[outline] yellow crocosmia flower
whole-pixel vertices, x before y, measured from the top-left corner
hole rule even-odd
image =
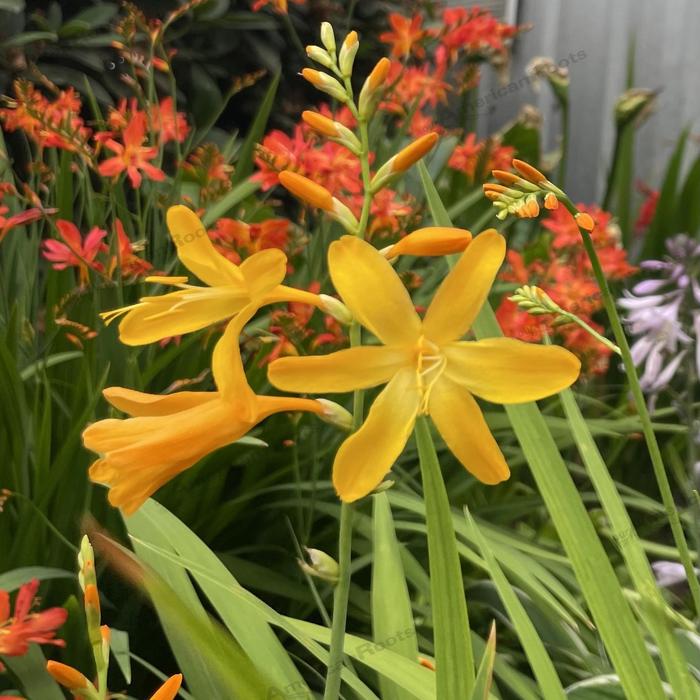
[[[149,281],[179,287],[178,291],[156,296],[143,297],[138,304],[103,313],[102,317],[108,323],[119,316],[123,316],[119,326],[120,340],[128,345],[142,345],[173,336],[195,331],[235,316],[263,289],[269,290],[267,297],[260,303],[271,303],[275,301],[297,301],[320,306],[320,301],[316,295],[280,285],[285,276],[287,260],[285,255],[280,249],[267,249],[254,254],[242,262],[239,267],[217,252],[198,216],[184,205],[170,207],[167,213],[167,224],[182,264],[208,286],[195,286],[187,284],[187,277],[152,277]]]
[[[149,700],[174,700],[178,693],[183,679],[182,674],[176,674],[167,679],[163,685],[153,694]]]
[[[214,349],[212,366],[217,392],[180,392],[168,395],[154,395],[117,387],[105,389],[104,396],[114,406],[133,417],[125,419],[105,419],[91,425],[82,433],[85,447],[102,455],[91,465],[89,473],[92,481],[110,486],[109,501],[128,515],[136,511],[158,488],[211,452],[241,438],[260,422],[273,413],[292,411],[307,411],[323,415],[325,409],[322,403],[304,398],[257,396],[248,385],[239,350],[239,333],[259,307],[255,302],[241,310],[230,323]]]
[[[492,485],[508,478],[509,468],[485,421],[474,395],[498,403],[517,403],[540,399],[571,385],[579,375],[580,362],[572,353],[560,347],[535,345],[508,338],[461,341],[485,301],[505,254],[505,239],[492,228],[474,238],[437,291],[423,319],[418,316],[409,295],[389,262],[372,246],[358,238],[346,236],[330,245],[328,258],[331,277],[338,293],[355,318],[384,344],[353,347],[323,356],[280,358],[269,365],[269,376],[273,386],[295,392],[343,392],[387,384],[374,402],[362,427],[343,442],[334,461],[333,482],[341,499],[350,502],[369,494],[382,480],[402,451],[419,414],[429,414],[450,450],[471,473],[484,482]]]

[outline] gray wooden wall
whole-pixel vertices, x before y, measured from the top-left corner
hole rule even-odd
[[[520,0],[518,4],[518,23],[533,23],[533,28],[515,41],[511,79],[516,81],[525,75],[525,67],[534,56],[549,56],[558,62],[582,51],[586,58],[570,63],[571,90],[571,138],[566,186],[573,197],[583,201],[592,201],[599,197],[603,188],[614,138],[612,110],[617,96],[625,89],[628,46],[633,35],[636,39],[635,86],[663,90],[658,98],[656,111],[639,130],[636,153],[636,176],[654,186],[658,185],[668,158],[680,131],[687,125],[696,137],[700,134],[700,0]],[[479,130],[484,134],[498,130],[518,113],[524,104],[533,104],[543,112],[545,148],[554,148],[558,132],[558,114],[550,92],[545,85],[539,95],[526,85],[517,92],[495,100],[489,109],[480,113]],[[493,75],[486,75],[481,89],[487,91],[498,84]],[[698,138],[690,144],[689,155],[697,154]]]

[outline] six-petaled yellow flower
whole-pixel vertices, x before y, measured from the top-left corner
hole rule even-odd
[[[384,345],[364,345],[320,356],[282,358],[269,365],[269,377],[274,386],[290,392],[345,392],[388,384],[376,398],[363,425],[340,446],[333,467],[333,483],[341,499],[350,502],[369,494],[382,480],[404,448],[418,415],[428,413],[447,445],[463,465],[481,481],[493,485],[509,477],[509,468],[487,425],[474,396],[504,404],[531,401],[551,395],[574,383],[580,371],[580,362],[572,353],[560,347],[535,345],[508,338],[495,338],[476,341],[462,340],[485,301],[505,254],[505,239],[493,229],[476,236],[439,287],[423,319],[418,316],[409,295],[389,262],[372,245],[348,235],[330,245],[328,259],[333,284],[357,321],[367,329]]]
[[[177,286],[179,290],[168,294],[144,297],[137,304],[101,314],[107,322],[123,315],[119,328],[120,340],[129,345],[139,345],[198,330],[233,317],[244,308],[263,287],[270,291],[261,303],[271,303],[277,301],[295,301],[322,306],[322,300],[316,295],[281,285],[286,269],[286,257],[280,249],[267,249],[254,254],[242,262],[239,267],[217,252],[198,216],[184,205],[170,207],[167,213],[167,224],[179,258],[185,267],[208,286],[187,285],[187,277],[149,277],[149,281]],[[275,284],[269,284],[272,279],[276,280]]]
[[[238,440],[264,419],[273,413],[291,411],[307,411],[322,415],[326,410],[322,403],[304,398],[264,396],[257,396],[248,385],[239,349],[239,333],[284,274],[285,260],[280,259],[276,275],[270,274],[257,282],[256,296],[229,324],[213,351],[212,368],[217,392],[179,392],[167,395],[148,394],[119,387],[108,388],[102,393],[113,406],[133,417],[126,419],[105,419],[91,425],[83,432],[83,441],[87,448],[102,455],[90,466],[90,479],[110,487],[109,502],[129,515],[138,509],[158,488],[214,450]]]

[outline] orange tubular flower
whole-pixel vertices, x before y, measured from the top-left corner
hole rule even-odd
[[[68,665],[53,661],[48,661],[46,669],[50,676],[60,684],[72,691],[80,691],[89,687],[90,683],[88,679],[78,670]]]
[[[177,286],[179,290],[168,294],[142,298],[139,303],[101,314],[107,324],[119,316],[124,316],[119,326],[120,340],[128,345],[141,345],[201,329],[233,317],[257,297],[260,289],[270,289],[271,294],[260,303],[272,303],[276,301],[298,301],[322,307],[322,300],[316,295],[281,285],[286,270],[287,258],[280,249],[267,249],[251,255],[239,267],[217,252],[202,223],[193,211],[180,204],[167,210],[167,223],[181,262],[192,272],[208,285],[203,287],[186,284],[187,277],[148,277],[147,281]]]
[[[509,468],[472,395],[497,403],[517,403],[538,400],[571,385],[579,375],[580,361],[562,347],[532,345],[508,338],[492,338],[476,341],[461,341],[483,304],[505,255],[505,238],[492,229],[474,238],[439,288],[422,320],[416,313],[411,298],[388,261],[371,245],[356,237],[346,236],[331,244],[328,255],[330,275],[339,294],[358,322],[374,334],[384,345],[359,346],[322,356],[290,357],[278,359],[268,367],[271,384],[286,391],[313,392],[345,392],[387,384],[375,400],[362,427],[343,442],[333,465],[333,483],[340,498],[347,503],[364,497],[379,484],[403,450],[418,415],[429,414],[449,448],[468,470],[484,483],[495,484],[509,477]]]
[[[379,37],[380,41],[392,45],[391,52],[392,56],[399,58],[407,57],[412,53],[418,58],[424,58],[425,50],[420,44],[421,40],[426,36],[427,32],[422,29],[422,17],[418,13],[410,19],[393,12],[387,17],[393,31],[381,33]]]
[[[158,148],[143,145],[146,135],[146,117],[144,113],[138,112],[133,115],[123,133],[123,145],[111,138],[105,140],[104,145],[116,155],[102,162],[98,167],[99,174],[105,177],[116,177],[125,171],[133,188],[139,188],[142,180],[142,171],[150,180],[161,181],[165,179],[165,173],[150,163],[158,154]]]
[[[112,405],[133,417],[126,419],[105,419],[91,425],[83,432],[83,441],[86,448],[102,455],[90,466],[89,475],[92,481],[109,486],[109,502],[127,515],[133,514],[155,491],[208,454],[241,438],[260,422],[273,413],[293,411],[306,411],[323,415],[325,407],[317,401],[292,397],[267,397],[254,394],[247,382],[239,347],[239,335],[264,298],[277,284],[277,280],[269,277],[259,282],[258,295],[229,324],[213,352],[212,367],[217,392],[179,392],[167,395],[148,394],[119,387],[105,389],[103,394]],[[280,260],[280,279],[284,272],[284,261]]]

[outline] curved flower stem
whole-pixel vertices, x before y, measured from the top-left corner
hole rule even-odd
[[[686,538],[674,500],[670,484],[656,436],[654,432],[652,422],[632,357],[629,344],[613,297],[589,232],[579,226],[586,252],[589,258],[602,295],[602,299],[621,355],[630,389],[639,417],[664,507],[668,516],[673,538],[687,577],[696,617],[700,615],[700,584],[696,575]],[[580,213],[568,197],[559,195],[559,198],[573,216]]]
[[[353,504],[342,502],[340,513],[338,554],[339,576],[334,592],[333,613],[327,675],[324,691],[323,700],[337,700],[339,696],[343,663],[343,651],[351,573],[352,537],[352,525],[354,510]],[[361,169],[364,192],[364,197],[357,235],[363,239],[368,225],[372,198],[370,187],[369,145],[367,121],[359,120],[359,127],[362,150],[360,154]],[[353,397],[353,431],[357,430],[362,424],[364,413],[364,391],[356,390]],[[361,345],[361,326],[355,321],[350,328],[350,347]]]

